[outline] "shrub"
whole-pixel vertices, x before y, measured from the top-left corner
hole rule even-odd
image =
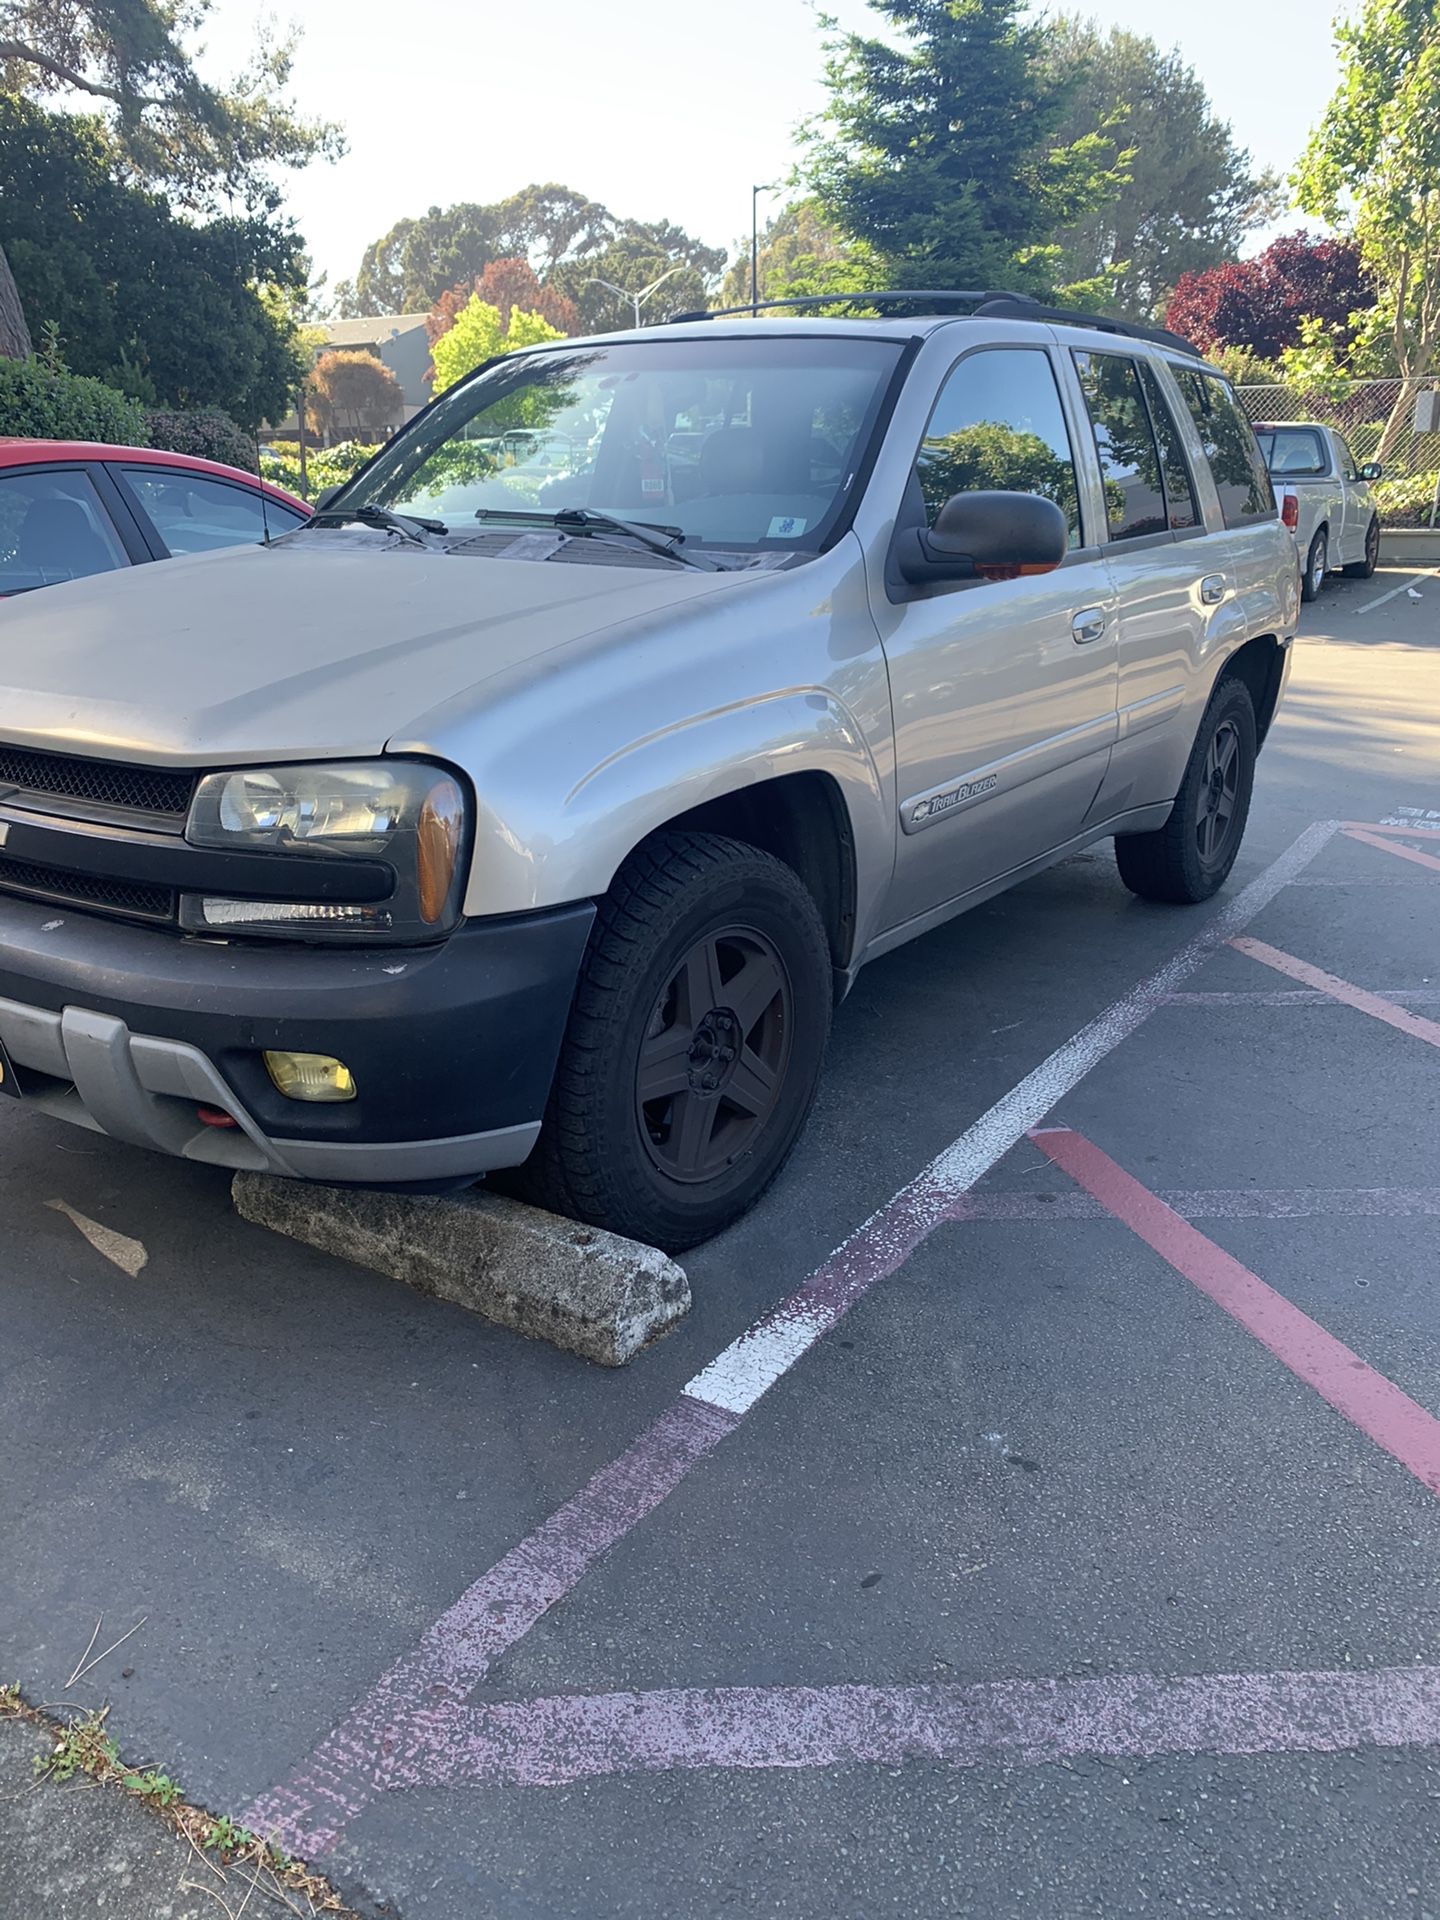
[[[23,362],[0,358],[0,435],[145,446],[149,442],[144,412],[140,406],[98,379],[50,369],[34,358]]]
[[[256,440],[221,409],[212,407],[190,410],[152,409],[145,414],[150,446],[215,460],[248,472],[255,471]]]
[[[261,472],[266,479],[311,502],[326,488],[347,481],[371,456],[377,448],[346,440],[331,448],[311,450],[307,456],[307,486],[302,489],[298,453],[288,448],[262,451]]]
[[[1436,490],[1437,474],[1433,472],[1383,478],[1373,489],[1383,525],[1395,527],[1422,527],[1428,525]]]

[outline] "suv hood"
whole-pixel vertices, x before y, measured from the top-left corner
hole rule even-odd
[[[750,573],[542,562],[424,552],[365,529],[337,529],[318,536],[152,564],[35,591],[0,604],[0,734],[11,744],[176,765],[372,755],[443,700],[577,639],[755,577]]]

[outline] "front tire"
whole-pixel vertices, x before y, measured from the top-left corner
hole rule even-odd
[[[1171,903],[1199,903],[1211,897],[1227,879],[1242,842],[1251,799],[1257,748],[1254,708],[1247,686],[1236,678],[1225,678],[1216,686],[1199,729],[1172,811],[1164,826],[1152,832],[1116,837],[1116,860],[1123,883],[1142,898]]]
[[[1324,586],[1328,565],[1328,534],[1322,527],[1315,535],[1310,546],[1302,573],[1301,587],[1303,600],[1308,603],[1316,600]]]
[[[1342,569],[1347,577],[1365,580],[1373,577],[1378,565],[1381,531],[1378,516],[1373,516],[1367,530],[1364,557],[1361,561],[1348,564]]]
[[[799,1136],[812,1104],[828,1036],[832,999],[831,955],[815,901],[793,870],[769,854],[721,835],[668,830],[647,841],[628,859],[601,905],[584,962],[539,1144],[518,1183],[525,1197],[596,1225],[676,1252],[708,1238],[749,1209],[776,1176]]]

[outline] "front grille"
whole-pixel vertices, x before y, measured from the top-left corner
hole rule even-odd
[[[94,876],[63,869],[0,857],[0,890],[60,904],[94,908],[121,915],[152,921],[174,921],[178,905],[174,890],[163,886]]]
[[[0,744],[0,791],[9,786],[34,795],[88,803],[107,809],[166,817],[182,822],[187,815],[195,783],[194,773],[125,765],[20,748]]]

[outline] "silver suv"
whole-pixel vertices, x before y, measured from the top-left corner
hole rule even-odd
[[[0,1085],[38,1110],[190,1159],[324,1181],[437,1186],[519,1166],[525,1192],[583,1218],[676,1249],[712,1234],[756,1200],[796,1142],[815,1092],[833,1008],[866,963],[1097,839],[1114,836],[1122,881],[1151,900],[1202,902],[1226,880],[1244,833],[1256,757],[1283,691],[1297,611],[1296,559],[1254,437],[1224,380],[1175,336],[1041,307],[1015,295],[876,295],[883,319],[715,315],[523,352],[485,366],[437,399],[306,526],[268,544],[69,585],[6,607],[0,627]],[[507,450],[521,438],[569,453],[540,464]]]

